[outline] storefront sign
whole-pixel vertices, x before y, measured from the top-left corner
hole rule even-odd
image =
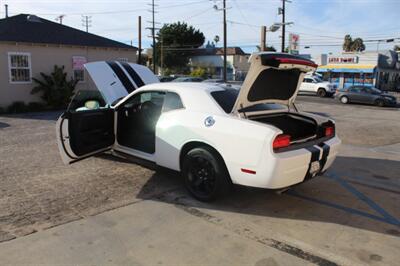
[[[73,56],[72,59],[72,66],[73,70],[84,70],[84,64],[88,63],[87,62],[86,57],[82,56]]]
[[[331,57],[332,56],[328,57],[328,63],[331,64],[357,64],[358,62],[358,56],[335,56]]]
[[[292,54],[299,54],[299,35],[297,34],[290,33],[289,38],[289,53]]]

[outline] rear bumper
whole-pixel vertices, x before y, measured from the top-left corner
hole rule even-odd
[[[317,175],[319,175],[324,172],[330,167],[337,156],[341,141],[336,135],[334,138],[310,147],[274,154],[274,158],[263,158],[255,174],[238,173],[238,175],[233,182],[238,184],[255,187],[271,189],[278,189],[288,187],[308,180]],[[320,168],[318,172],[312,174],[310,173],[311,163],[316,161],[319,162]]]

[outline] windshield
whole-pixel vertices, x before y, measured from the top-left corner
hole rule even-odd
[[[211,92],[211,95],[220,106],[226,113],[231,113],[239,93],[239,90],[235,89],[226,89],[224,90]],[[286,109],[288,108],[284,105],[272,103],[261,103],[263,104],[258,104],[246,107],[238,111],[243,112],[260,111],[269,110],[273,110]]]
[[[371,92],[376,93],[380,93],[378,94],[382,93],[382,91],[378,89],[374,88],[370,87],[372,88],[369,88]]]
[[[314,76],[314,80],[319,83],[323,82],[323,80],[321,78]]]

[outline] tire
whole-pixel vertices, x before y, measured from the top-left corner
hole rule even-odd
[[[327,94],[325,89],[321,88],[319,88],[317,92],[317,95],[320,97],[325,97]]]
[[[231,181],[225,165],[221,157],[212,148],[205,146],[198,147],[191,150],[185,155],[182,167],[182,174],[184,178],[186,188],[193,197],[201,201],[211,201],[228,193],[231,187]]]
[[[379,99],[378,98],[375,102],[375,105],[379,107],[384,107],[384,105],[385,105],[383,100]]]
[[[345,104],[349,103],[349,98],[347,96],[343,96],[340,98],[340,102],[343,104]]]

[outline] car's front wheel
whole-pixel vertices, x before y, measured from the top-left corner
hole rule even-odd
[[[380,99],[378,99],[375,101],[375,105],[380,107],[384,107],[384,101]]]
[[[231,184],[230,178],[223,161],[217,153],[212,148],[205,146],[196,148],[189,151],[184,158],[182,168],[182,173],[185,180],[185,185],[189,192],[197,199],[203,201],[211,201],[225,194],[230,190]]]
[[[325,97],[327,94],[326,90],[322,88],[319,88],[317,92],[317,95],[320,97]]]
[[[349,100],[347,96],[342,96],[340,99],[341,103],[345,104],[349,103]]]

